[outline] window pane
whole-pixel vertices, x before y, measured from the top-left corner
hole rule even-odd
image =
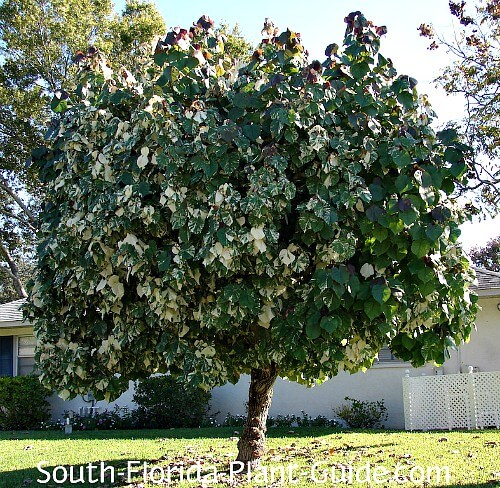
[[[18,338],[18,356],[34,356],[34,351],[36,340],[34,336],[24,336]]]
[[[34,370],[34,366],[35,362],[34,357],[19,357],[18,360],[18,376],[24,376],[29,374],[33,372]]]
[[[13,376],[13,336],[5,336],[0,338],[0,376]]]

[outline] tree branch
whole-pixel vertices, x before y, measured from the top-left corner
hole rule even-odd
[[[10,269],[3,267],[3,268],[11,278],[13,282],[14,287],[20,298],[27,298],[27,293],[22,282],[19,277],[19,270],[12,256],[6,247],[0,241],[0,251],[4,256]]]
[[[34,224],[36,223],[36,218],[19,196],[7,185],[6,181],[2,178],[0,181],[0,188],[2,189],[10,195],[22,210],[23,210],[30,222]]]
[[[37,231],[36,227],[34,226],[28,221],[19,216],[5,210],[0,210],[0,213],[6,216],[16,220],[27,227],[33,232]]]

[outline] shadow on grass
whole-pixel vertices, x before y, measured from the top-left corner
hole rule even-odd
[[[74,465],[53,465],[41,464],[39,468],[35,467],[2,472],[0,476],[0,488],[25,488],[31,486],[42,487],[97,487],[116,487],[125,486],[129,483],[128,474],[132,475],[130,481],[142,482],[142,476],[141,471],[143,463],[151,463],[147,460],[138,460],[139,465],[132,465],[129,472],[128,461],[118,460],[110,460],[108,461],[95,461],[91,463]],[[132,472],[134,468],[139,469],[139,473]]]
[[[68,436],[62,431],[0,431],[0,442],[6,440],[58,440],[71,439],[94,440],[153,439],[224,439],[241,434],[243,426],[229,427],[186,428],[166,429],[107,430],[75,431]],[[363,434],[376,436],[402,433],[406,435],[439,434],[449,432],[445,431],[410,432],[402,430],[374,429],[336,429],[324,427],[272,427],[267,430],[266,438],[296,438],[319,437],[331,435],[342,435],[348,438],[350,434]],[[484,433],[484,430],[477,431],[467,430],[468,433]]]
[[[216,439],[223,439],[239,434],[243,431],[243,427],[212,427],[210,428],[188,429],[179,428],[174,429],[116,430],[73,431],[69,436],[60,431],[8,431],[0,432],[0,441],[9,440],[54,440],[77,439],[87,440],[110,439],[129,439],[133,440],[140,439],[201,439],[205,438]],[[308,437],[318,437],[335,434],[341,435],[356,432],[370,433],[370,431],[362,431],[344,430],[316,427],[299,427],[295,428],[279,427],[268,428],[267,438]],[[391,431],[382,430],[374,433],[387,433]]]

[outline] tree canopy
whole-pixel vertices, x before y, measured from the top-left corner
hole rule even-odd
[[[38,179],[37,172],[26,164],[33,149],[43,144],[43,135],[51,118],[58,116],[50,112],[49,102],[53,95],[63,89],[73,89],[77,67],[72,60],[77,52],[93,44],[109,54],[108,61],[117,66],[125,59],[129,63],[133,63],[140,44],[152,40],[155,36],[166,32],[164,22],[152,3],[132,0],[128,1],[122,14],[113,14],[111,2],[106,0],[4,0],[0,6],[0,53],[1,57],[0,76],[0,253],[1,279],[11,280],[18,296],[25,296],[23,280],[19,272],[19,263],[32,259],[34,235],[38,224],[37,216],[44,189]]]
[[[478,0],[472,3],[463,1],[457,2],[449,1],[450,12],[457,22],[455,26],[455,36],[451,39],[445,37],[431,25],[421,24],[419,29],[422,35],[432,40],[429,49],[436,49],[441,46],[451,53],[452,62],[443,71],[436,81],[448,94],[461,94],[465,99],[465,107],[466,115],[461,124],[461,131],[475,151],[469,161],[469,180],[462,188],[471,195],[471,190],[478,194],[484,211],[494,215],[500,208],[500,94],[498,89],[500,73],[500,2],[496,0]]]
[[[500,272],[500,236],[489,240],[485,246],[481,247],[475,247],[469,252],[471,259],[475,266],[492,271]]]
[[[38,341],[36,356],[43,383],[60,391],[63,399],[92,389],[96,398],[115,398],[128,387],[128,380],[166,371],[206,388],[238,380],[242,373],[252,373],[251,393],[262,402],[276,375],[310,385],[345,370],[353,372],[370,367],[382,346],[387,343],[397,356],[419,366],[428,361],[443,362],[448,349],[469,337],[478,298],[467,290],[474,277],[469,262],[456,242],[465,216],[453,197],[457,182],[464,181],[466,148],[451,128],[436,134],[430,124],[430,106],[417,92],[415,80],[399,73],[379,51],[380,37],[386,32],[355,12],[346,17],[347,29],[343,45],[328,44],[325,62],[309,61],[298,34],[289,30],[277,34],[272,28],[247,64],[240,66],[224,50],[224,38],[214,33],[212,20],[204,16],[190,29],[175,29],[158,45],[155,55],[135,71],[111,70],[98,51],[83,58],[79,88],[53,106],[64,113],[46,148],[36,153],[36,164],[48,192],[43,212],[38,271],[32,291],[29,312]],[[260,430],[267,411],[261,409],[256,431]]]

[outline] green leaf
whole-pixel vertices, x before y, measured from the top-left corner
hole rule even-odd
[[[374,205],[371,205],[366,211],[366,215],[369,220],[373,222],[375,222],[384,214],[384,210],[378,206]]]
[[[454,177],[459,178],[465,173],[467,169],[467,164],[463,161],[458,161],[460,162],[453,163],[451,167],[450,168],[450,172]]]
[[[417,241],[413,241],[411,246],[411,250],[413,254],[420,258],[425,256],[426,255],[427,255],[431,248],[431,244],[426,240],[415,240]]]
[[[414,340],[410,339],[412,338],[406,334],[403,334],[401,338],[401,341],[404,347],[408,350],[412,350],[415,345],[416,344]]]
[[[385,197],[386,193],[385,189],[381,186],[376,184],[372,184],[370,185],[369,186],[369,190],[372,196],[373,201],[381,201]]]
[[[404,230],[405,224],[403,220],[398,218],[396,219],[393,218],[389,223],[389,228],[393,233],[393,234],[397,235],[399,234]]]
[[[153,57],[154,61],[157,66],[162,67],[165,63],[167,60],[167,53],[163,51],[162,51],[155,53]]]
[[[171,262],[172,258],[172,254],[171,250],[165,250],[160,253],[158,257],[158,268],[160,272],[163,272],[169,269]]]
[[[451,145],[453,142],[457,141],[458,137],[457,133],[455,129],[447,129],[437,132],[437,136],[442,143],[447,146]]]
[[[386,239],[388,235],[388,231],[387,228],[377,225],[375,225],[372,231],[372,235],[374,236],[377,241],[382,242]]]
[[[308,338],[313,340],[318,338],[321,334],[320,319],[320,315],[318,311],[308,317],[306,321],[306,334]]]
[[[411,208],[406,211],[401,213],[400,216],[403,221],[406,225],[410,225],[417,220],[417,219],[419,215],[418,213],[415,209]]]
[[[261,130],[259,125],[255,124],[248,124],[244,126],[243,127],[243,132],[246,137],[253,141],[254,141],[260,136]]]
[[[248,107],[249,106],[248,95],[244,93],[237,93],[234,95],[233,102],[234,106],[240,108],[244,109]]]
[[[458,350],[458,347],[454,339],[450,336],[446,336],[445,339],[445,345],[446,347],[456,351]]]
[[[409,189],[411,188],[411,180],[408,176],[404,174],[399,174],[395,181],[395,186],[399,193],[401,194],[405,192]]]
[[[68,108],[69,102],[69,94],[64,91],[58,91],[54,96],[52,100],[50,105],[53,112],[57,113],[61,113],[65,112]]]
[[[172,68],[171,66],[167,66],[164,70],[161,76],[157,79],[156,84],[161,87],[164,87],[169,84],[172,80]]]
[[[372,321],[382,313],[381,305],[377,302],[372,299],[371,299],[364,301],[364,310],[366,314]]]
[[[391,296],[391,291],[389,287],[387,285],[383,284],[377,284],[372,287],[372,295],[378,303],[382,304],[389,300]]]
[[[350,68],[351,75],[356,79],[360,79],[364,77],[370,70],[369,64],[365,62],[361,62],[359,63],[353,64]]]
[[[326,331],[331,334],[332,333],[341,325],[341,321],[338,317],[334,317],[324,316],[323,318],[322,316],[320,323],[320,327]]]
[[[140,195],[144,197],[151,193],[151,186],[148,182],[144,181],[141,181],[137,186],[137,190]]]
[[[426,234],[429,238],[431,242],[436,242],[442,234],[444,229],[441,226],[432,224],[428,226],[427,227],[425,231]]]
[[[414,176],[415,180],[419,183],[420,186],[428,188],[431,188],[433,183],[431,175],[426,171],[420,170],[415,172]]]
[[[401,91],[397,96],[398,101],[407,109],[411,109],[415,103],[414,100],[413,94],[407,91]]]
[[[411,164],[412,163],[412,159],[409,153],[409,152],[404,149],[399,149],[401,150],[392,151],[391,155],[393,160],[397,167],[401,169]]]
[[[463,153],[455,148],[449,147],[445,150],[444,156],[445,160],[453,164],[463,160]]]
[[[231,120],[236,122],[237,120],[243,116],[245,112],[242,108],[238,107],[234,107],[228,111],[228,118]]]
[[[242,291],[239,301],[241,307],[248,308],[250,311],[255,312],[259,309],[259,302],[255,296],[255,294],[252,290],[248,290],[248,289]]]
[[[336,282],[341,284],[345,284],[348,282],[349,278],[349,273],[346,268],[346,267],[342,265],[343,266],[337,267],[333,267],[331,273],[332,277]]]

